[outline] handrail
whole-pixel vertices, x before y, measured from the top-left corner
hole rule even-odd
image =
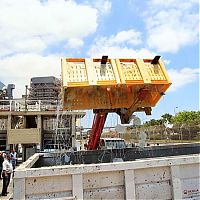
[[[29,100],[19,99],[16,99],[12,100],[0,100],[0,112],[19,111],[55,111],[57,110],[57,106],[61,103],[59,101],[43,100]],[[76,112],[80,112],[80,110],[76,110]],[[62,108],[59,110],[62,111]]]

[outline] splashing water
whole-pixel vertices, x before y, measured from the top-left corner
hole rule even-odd
[[[139,141],[139,146],[140,148],[144,148],[145,146],[145,141],[147,137],[146,133],[145,132],[141,132],[139,136],[140,140]]]

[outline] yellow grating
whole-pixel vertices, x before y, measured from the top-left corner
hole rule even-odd
[[[124,74],[125,80],[142,80],[142,77],[138,68],[136,64],[134,62],[133,64],[121,63],[122,70]]]
[[[108,81],[115,80],[115,78],[111,64],[109,63],[106,64],[105,69],[101,70],[101,63],[96,62],[93,64],[95,76],[97,81]]]
[[[166,79],[162,71],[160,66],[157,64],[152,65],[154,64],[145,64],[146,70],[147,70],[149,75],[152,81],[153,80],[166,80]]]
[[[70,63],[66,63],[66,74],[67,72],[66,81],[69,82],[83,82],[87,81],[87,75],[86,71],[85,66],[84,64],[78,64]]]

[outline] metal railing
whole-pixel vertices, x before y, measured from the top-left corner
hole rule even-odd
[[[57,102],[50,101],[46,101],[36,100],[35,101],[29,100],[1,100],[0,103],[0,111],[40,111],[51,110],[56,110],[57,106]]]
[[[20,99],[17,99],[13,100],[0,100],[0,112],[3,111],[58,111],[62,111],[62,106],[60,105],[60,101],[44,100],[28,100]],[[84,111],[78,110],[72,111],[74,112],[82,112]],[[66,111],[70,111],[72,110],[64,110]],[[59,106],[59,110],[58,110],[58,106]]]
[[[1,100],[0,103],[0,111],[48,111],[55,110],[57,109],[58,101],[54,101],[40,100]]]

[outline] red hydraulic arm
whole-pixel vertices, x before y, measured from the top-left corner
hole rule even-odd
[[[106,120],[107,116],[108,113],[106,112],[104,113],[95,113],[95,116],[94,116],[92,128],[89,140],[87,148],[89,150],[93,150],[97,149],[101,134]]]

